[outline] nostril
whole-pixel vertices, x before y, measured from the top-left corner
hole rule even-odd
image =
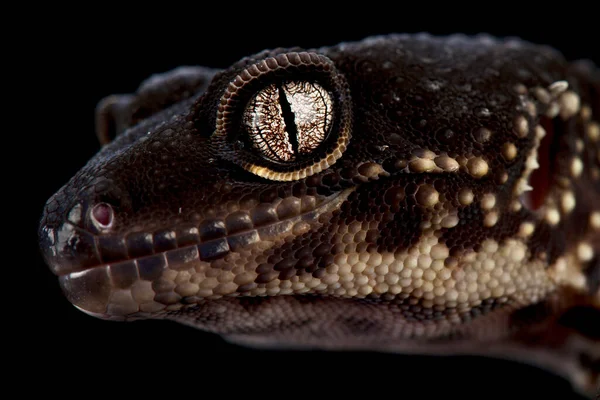
[[[91,218],[93,223],[100,229],[105,229],[110,228],[113,222],[114,217],[114,213],[112,208],[109,204],[105,203],[97,203],[93,208],[91,212]]]

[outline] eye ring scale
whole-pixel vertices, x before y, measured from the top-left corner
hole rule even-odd
[[[225,142],[226,158],[259,177],[277,181],[291,181],[305,178],[330,167],[340,158],[348,145],[351,135],[351,100],[348,86],[342,74],[338,73],[330,59],[317,53],[294,52],[268,57],[249,66],[242,71],[230,82],[221,98],[217,113],[215,136]]]

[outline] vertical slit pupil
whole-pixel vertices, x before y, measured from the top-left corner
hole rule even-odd
[[[298,146],[297,127],[295,121],[295,116],[292,110],[289,102],[281,84],[277,86],[279,97],[279,101],[285,126],[288,133],[290,142],[294,156],[298,156]]]

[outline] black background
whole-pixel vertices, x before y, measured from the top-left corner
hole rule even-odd
[[[199,6],[161,6],[148,15],[120,14],[121,10],[90,10],[58,9],[40,10],[37,19],[29,21],[30,28],[14,32],[15,38],[29,31],[35,37],[11,59],[23,75],[19,83],[23,89],[15,96],[16,112],[26,112],[12,136],[22,142],[13,148],[19,157],[15,202],[5,212],[18,208],[17,221],[10,232],[25,228],[10,245],[9,253],[18,255],[20,278],[12,285],[11,310],[16,311],[18,356],[12,368],[20,377],[49,378],[48,391],[61,391],[76,381],[91,392],[118,383],[133,387],[163,388],[180,398],[179,390],[191,390],[197,397],[259,394],[266,396],[319,396],[345,397],[366,390],[368,397],[421,398],[487,398],[496,395],[511,398],[574,398],[566,381],[546,372],[521,364],[477,358],[433,358],[369,353],[277,352],[255,351],[228,344],[218,337],[166,321],[112,322],[97,320],[78,311],[62,297],[57,280],[45,266],[37,249],[37,226],[45,200],[70,178],[99,148],[94,133],[94,107],[101,98],[110,94],[133,92],[141,81],[153,73],[162,72],[183,64],[225,67],[244,56],[266,48],[299,46],[307,48],[360,39],[373,34],[426,31],[437,34],[486,32],[501,36],[520,36],[531,41],[548,44],[560,49],[568,59],[587,58],[600,62],[595,21],[585,17],[585,10],[533,10],[529,13],[504,5],[489,5],[489,9],[457,8],[442,10],[430,3],[421,10],[411,10],[399,2],[394,9],[375,10],[377,5],[366,2],[354,7],[325,12],[317,5],[281,3],[282,9],[263,13],[247,4],[243,7],[227,3],[221,8],[205,9]]]

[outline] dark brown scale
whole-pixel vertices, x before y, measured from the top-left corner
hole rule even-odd
[[[323,243],[315,247],[312,253],[313,257],[318,258],[322,257],[330,253],[331,249],[330,245],[326,243]]]
[[[97,247],[103,262],[107,263],[113,261],[119,261],[125,259],[127,256],[127,250],[125,241],[123,238],[114,236],[106,236],[98,238],[98,246]],[[167,247],[168,250],[173,247]]]
[[[304,256],[298,260],[297,266],[298,270],[303,270],[309,272],[315,269],[316,264],[314,259],[310,256]]]
[[[203,242],[208,241],[215,239],[224,237],[227,233],[226,227],[223,221],[219,220],[214,220],[206,220],[201,223],[199,229],[200,237]]]
[[[277,222],[278,218],[275,208],[271,204],[267,204],[263,203],[258,205],[258,206],[251,210],[250,214],[252,219],[255,226],[263,226],[272,223]]]
[[[336,173],[329,173],[322,176],[321,184],[330,187],[334,187],[339,184],[340,176]]]
[[[227,217],[225,220],[225,225],[227,229],[227,234],[232,234],[250,229],[253,227],[253,223],[249,215],[245,212],[236,212],[229,215]]]
[[[278,253],[271,254],[267,259],[267,263],[271,265],[274,265],[281,260],[282,260],[282,257],[280,252],[276,252]]]
[[[293,268],[288,268],[290,269],[285,269],[280,272],[278,278],[278,279],[283,280],[288,280],[297,274],[296,270]]]
[[[269,282],[276,278],[279,274],[275,271],[271,271],[258,275],[255,281],[258,284],[264,284]]]
[[[261,202],[266,203],[271,203],[276,199],[278,198],[278,191],[276,187],[272,187],[274,188],[269,188],[264,190],[261,194],[260,199]]]
[[[255,283],[250,283],[242,285],[241,285],[237,288],[237,292],[243,293],[245,292],[249,292],[257,287],[257,284]]]
[[[284,258],[284,259],[274,264],[273,269],[277,271],[285,271],[294,268],[297,262],[298,261],[292,258]]]
[[[263,263],[259,265],[258,265],[256,269],[256,272],[259,274],[263,274],[268,272],[272,270],[273,267],[269,264]]]
[[[140,257],[152,254],[154,250],[153,239],[153,235],[146,233],[132,233],[127,236],[126,241],[126,246],[130,257]]]
[[[302,242],[298,242],[299,248],[295,251],[294,255],[296,259],[301,259],[305,257],[312,257],[312,255],[313,249],[309,246],[306,244],[302,244]]]

